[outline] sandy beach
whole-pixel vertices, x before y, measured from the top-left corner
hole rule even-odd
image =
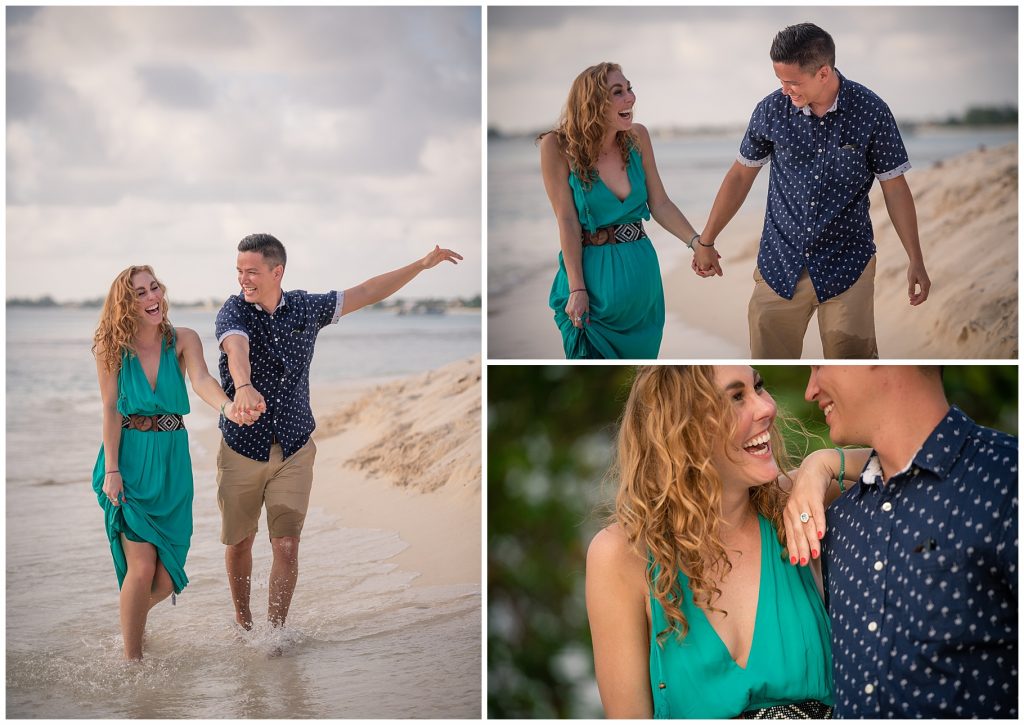
[[[969,152],[926,168],[914,168],[906,175],[916,202],[922,248],[932,285],[929,300],[914,308],[907,303],[906,255],[888,217],[879,185],[875,183],[870,199],[878,256],[875,290],[876,333],[881,358],[1010,359],[1017,357],[1018,292],[1017,144]],[[747,305],[753,285],[752,277],[763,220],[764,199],[751,196],[718,240],[725,276],[706,279],[697,278],[689,267],[689,256],[673,254],[672,239],[653,223],[650,234],[661,257],[667,316],[661,359],[748,359]],[[488,356],[492,357],[562,359],[561,340],[546,304],[552,272],[532,278],[489,306]],[[822,354],[816,321],[813,317],[804,341],[803,358],[819,358]]]
[[[417,584],[481,583],[481,360],[476,356],[428,372],[390,382],[361,384],[313,393],[315,417],[319,422],[313,438],[318,448],[311,505],[322,507],[347,526],[393,530],[410,546],[393,560],[401,568],[418,572]]]

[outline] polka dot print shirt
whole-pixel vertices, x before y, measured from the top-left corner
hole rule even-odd
[[[904,174],[911,166],[893,115],[886,104],[866,87],[846,79],[837,71],[841,86],[833,108],[820,118],[812,114],[809,107],[797,108],[779,89],[761,101],[754,111],[741,145],[738,162],[754,168],[771,162],[767,208],[757,265],[766,283],[781,297],[792,299],[798,278],[805,267],[820,303],[847,291],[857,280],[875,252],[867,197],[875,177],[885,181]]]
[[[855,488],[839,498],[828,510],[829,529],[824,540],[825,584],[832,627],[836,717],[867,718],[1016,718],[1018,713],[1017,596],[1018,529],[1018,445],[1016,437],[978,426],[954,405],[905,469],[884,484],[877,455],[872,454]]]
[[[323,327],[338,322],[343,304],[343,293],[312,294],[299,290],[284,292],[278,307],[272,315],[256,304],[246,302],[241,294],[229,298],[218,313],[216,321],[216,335],[219,345],[228,335],[241,334],[249,340],[252,384],[264,397],[268,410],[251,426],[239,426],[222,416],[220,422],[225,441],[232,450],[253,460],[268,461],[272,442],[280,443],[285,459],[304,446],[315,427],[309,400],[309,372],[317,335]],[[229,397],[234,398],[235,387],[229,370],[227,354],[221,352],[219,370],[223,389]]]

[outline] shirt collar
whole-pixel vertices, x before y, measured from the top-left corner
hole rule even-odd
[[[945,479],[958,459],[970,432],[976,424],[960,409],[954,405],[948,411],[904,469],[890,476],[890,480],[910,469],[921,469],[930,471],[941,479]],[[861,475],[860,483],[864,485],[874,485],[882,482],[882,471],[877,452],[873,450]]]
[[[286,297],[286,293],[282,290],[281,298],[277,306],[271,314],[276,314],[278,310],[282,309],[282,308],[287,306]],[[257,303],[251,303],[253,307],[259,310],[266,312],[262,306]],[[244,301],[244,294],[243,299]]]
[[[826,111],[824,115],[835,111],[843,105],[839,101],[845,96],[844,92],[846,83],[844,78],[838,69],[834,69],[835,73],[839,80],[839,90],[833,103]],[[792,113],[801,113],[806,116],[813,115],[809,104],[802,107],[796,107],[791,103],[793,109]]]

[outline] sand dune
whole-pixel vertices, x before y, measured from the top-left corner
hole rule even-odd
[[[314,412],[319,423],[313,437],[318,449],[311,504],[324,507],[348,526],[395,530],[411,546],[394,559],[399,566],[419,572],[421,584],[480,583],[481,539],[481,360],[476,356],[428,372],[385,383],[359,383],[341,389],[313,391]]]

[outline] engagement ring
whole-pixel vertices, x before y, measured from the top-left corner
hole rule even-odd
[[[802,523],[806,523],[810,520],[810,516],[808,513],[804,512],[799,515],[799,518]]]

